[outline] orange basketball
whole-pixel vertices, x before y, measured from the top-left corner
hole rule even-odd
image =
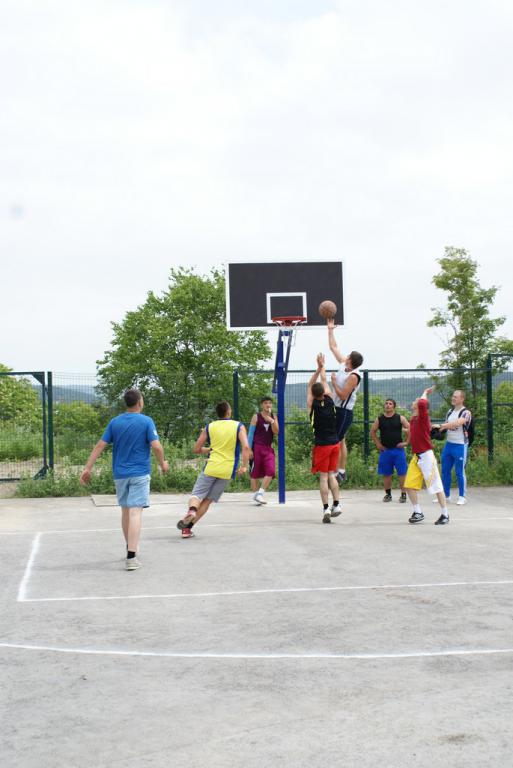
[[[337,312],[337,306],[333,301],[329,300],[323,300],[319,306],[319,315],[325,319],[329,319],[334,318]]]

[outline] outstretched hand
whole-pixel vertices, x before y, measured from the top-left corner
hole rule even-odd
[[[327,326],[329,330],[334,330],[337,326],[334,318],[328,318],[327,321]]]
[[[432,386],[425,389],[425,394],[429,395],[430,394],[436,389],[435,385],[432,385]]]
[[[323,353],[318,353],[316,360],[318,369],[320,370],[325,367],[325,357]]]

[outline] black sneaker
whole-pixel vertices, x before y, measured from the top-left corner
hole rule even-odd
[[[436,520],[434,524],[437,525],[445,525],[449,523],[449,516],[447,515],[440,515],[440,517]]]
[[[407,499],[407,495],[405,492],[401,492],[401,494],[399,500],[400,503],[406,503]]]
[[[383,498],[383,502],[388,502],[392,501],[392,497],[391,493],[387,492],[386,492]]]
[[[412,524],[418,523],[423,521],[424,519],[424,514],[421,512],[414,512],[409,519],[409,523]]]
[[[322,521],[323,523],[327,524],[331,523],[331,515],[329,509],[328,509],[324,511],[324,513]]]
[[[342,511],[341,504],[336,504],[338,505],[333,505],[330,510],[331,514],[331,517],[337,517],[341,515]]]

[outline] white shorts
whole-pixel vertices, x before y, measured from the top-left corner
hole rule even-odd
[[[429,493],[435,495],[443,491],[443,487],[436,459],[433,450],[428,450],[419,455],[415,454],[409,464],[407,474],[405,480],[405,488],[421,490],[424,482]]]

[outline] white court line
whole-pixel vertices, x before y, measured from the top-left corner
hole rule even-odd
[[[0,643],[0,648],[62,653],[75,654],[116,656],[139,657],[150,657],[184,659],[241,660],[331,660],[335,659],[346,660],[371,660],[424,658],[458,656],[513,654],[513,648],[495,649],[444,649],[437,651],[416,651],[400,653],[265,653],[231,653],[197,652],[137,651],[114,649],[93,649],[6,643]]]
[[[35,558],[39,549],[41,534],[40,532],[35,535],[33,540],[30,555],[21,581],[19,585],[17,600],[19,602],[26,602],[26,590]]]
[[[0,536],[27,535],[33,535],[39,532],[41,535],[54,534],[71,534],[86,533],[109,532],[120,532],[120,526],[113,528],[73,529],[52,529],[44,531],[0,531]],[[247,527],[272,525],[273,527],[282,524],[290,525],[295,522],[299,524],[306,522],[316,522],[313,520],[301,518],[302,519],[275,521],[277,520],[264,520],[241,522],[210,523],[203,523],[201,528],[220,527]],[[481,518],[479,521],[474,518],[457,518],[457,523],[464,522],[480,522],[492,520],[506,520],[513,521],[513,517],[509,516],[504,516],[500,517],[495,517]],[[142,537],[146,531],[157,530],[171,530],[176,528],[176,524],[161,526],[144,526],[142,530]],[[373,524],[380,525],[396,525],[398,521],[384,521],[376,520]]]
[[[388,590],[438,588],[468,586],[484,586],[513,585],[513,580],[489,580],[487,581],[469,581],[430,583],[338,586],[282,588],[189,593],[146,594],[130,595],[84,596],[32,598],[25,598],[20,602],[58,602],[108,600],[160,599],[167,599],[219,597],[254,595],[281,594],[330,592],[357,591]]]

